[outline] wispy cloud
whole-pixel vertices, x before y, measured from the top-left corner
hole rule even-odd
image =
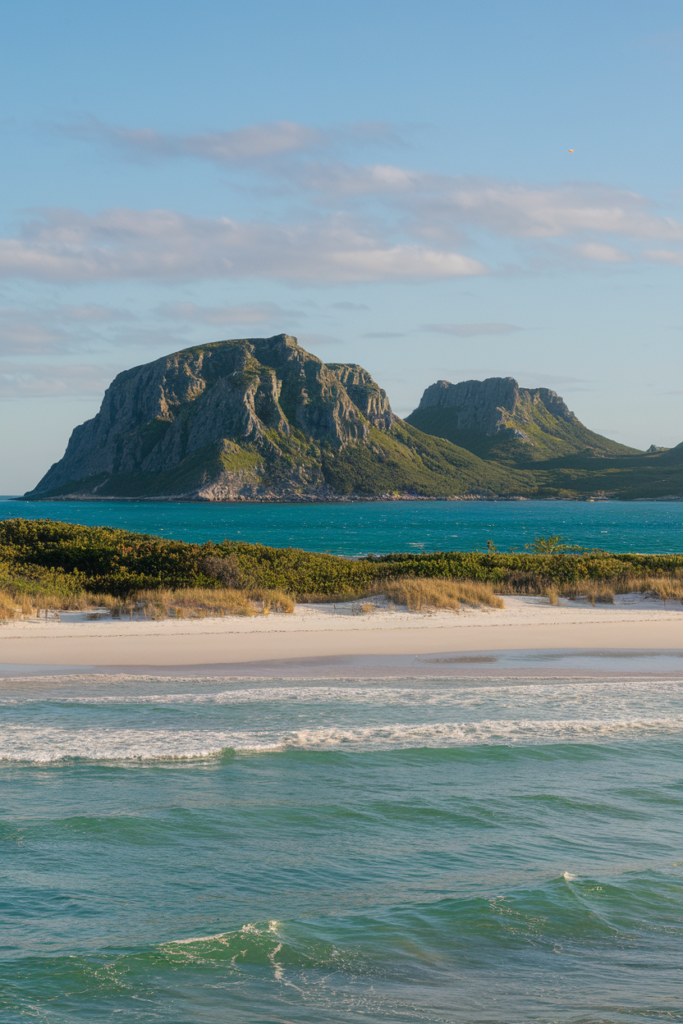
[[[576,254],[586,259],[600,262],[611,263],[619,263],[630,262],[630,256],[621,249],[610,245],[597,243],[586,243],[575,247]]]
[[[304,312],[297,310],[286,310],[273,302],[266,302],[220,307],[201,306],[191,302],[169,304],[159,307],[158,311],[161,316],[172,320],[219,325],[244,324],[267,324],[287,321],[291,323],[307,316]]]
[[[51,324],[38,314],[17,308],[0,308],[0,355],[43,355],[64,350],[69,344],[68,334],[63,330]]]
[[[444,334],[459,337],[470,337],[490,335],[507,335],[523,329],[515,325],[507,323],[497,323],[448,323],[423,325],[422,330],[434,333]]]
[[[137,319],[134,315],[123,310],[95,304],[36,306],[30,308],[0,307],[0,356],[25,356],[62,355],[82,351],[94,342],[99,343],[105,335],[101,330],[110,324]]]
[[[390,163],[349,163],[363,147],[401,144],[401,134],[390,125],[375,122],[322,129],[287,120],[184,135],[106,124],[93,120],[59,130],[70,137],[105,144],[133,157],[158,160],[197,159],[234,171],[242,189],[259,188],[260,211],[272,202],[272,211],[250,221],[221,216],[198,217],[173,210],[109,209],[93,216],[71,209],[50,209],[38,214],[14,237],[0,238],[0,275],[68,282],[143,279],[167,281],[254,277],[300,284],[331,284],[403,280],[424,281],[487,273],[504,259],[504,269],[544,268],[579,261],[586,267],[616,265],[640,259],[676,265],[683,263],[683,253],[662,247],[683,241],[683,223],[662,213],[648,197],[600,183],[568,182],[546,185],[431,173]],[[247,185],[239,172],[248,169]],[[640,253],[644,241],[653,248]],[[509,256],[511,242],[518,256]]]
[[[6,400],[41,397],[96,397],[102,394],[117,371],[112,368],[85,364],[28,366],[14,363],[0,362],[0,397]]]
[[[71,209],[47,210],[42,216],[26,224],[20,238],[0,240],[0,275],[69,282],[145,278],[172,280],[255,277],[314,283],[356,282],[399,279],[433,279],[485,273],[487,268],[480,262],[456,252],[419,244],[397,244],[336,217],[310,224],[286,225],[238,222],[225,217],[213,219],[192,217],[168,210],[138,211],[130,209],[114,209],[92,216]]]
[[[659,250],[646,250],[643,255],[648,259],[657,262],[679,266],[683,266],[683,252],[679,251]]]
[[[411,229],[434,239],[449,236],[468,228],[481,228],[500,236],[536,239],[567,238],[596,233],[638,238],[683,239],[683,224],[672,218],[659,215],[651,201],[641,195],[601,184],[567,183],[543,187],[472,177],[455,177],[432,174],[390,165],[353,166],[339,163],[306,163],[298,171],[301,190],[319,195],[319,201],[333,202],[372,199],[401,210],[412,218]]]
[[[304,333],[298,335],[298,340],[302,347],[310,349],[332,345],[342,344],[342,340],[336,336],[322,333]]]
[[[162,132],[149,128],[136,129],[107,124],[94,118],[89,118],[80,124],[59,126],[57,131],[70,137],[89,142],[103,143],[116,148],[133,157],[147,159],[165,159],[194,158],[229,167],[236,167],[295,156],[331,153],[348,146],[356,148],[371,145],[402,145],[402,139],[394,127],[383,122],[363,122],[324,130],[295,122],[283,120],[252,125],[228,131],[214,131],[182,135]]]

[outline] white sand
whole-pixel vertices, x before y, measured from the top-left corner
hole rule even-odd
[[[0,626],[0,665],[137,666],[215,665],[350,655],[398,655],[449,652],[547,649],[623,649],[674,650],[683,648],[683,605],[631,595],[617,596],[615,605],[599,605],[594,608],[584,602],[561,600],[560,606],[550,606],[545,597],[505,597],[505,610],[463,608],[460,612],[414,613],[384,606],[370,613],[360,613],[360,603],[333,605],[298,605],[293,614],[152,621],[102,618],[92,622],[81,613],[63,613],[59,622],[55,619],[12,622]]]

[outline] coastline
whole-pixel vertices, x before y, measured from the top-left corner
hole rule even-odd
[[[268,666],[274,671],[285,662],[294,664],[334,659],[339,663],[367,659],[389,665],[393,659],[408,664],[411,658],[445,655],[475,655],[480,662],[488,653],[521,651],[644,652],[683,652],[683,604],[643,598],[639,595],[618,595],[615,604],[592,607],[581,602],[563,600],[553,607],[542,597],[506,596],[504,610],[463,609],[459,612],[414,613],[403,609],[379,609],[372,613],[360,613],[358,605],[298,605],[293,615],[274,613],[268,616],[146,620],[89,619],[81,613],[64,613],[60,622],[53,619],[10,622],[0,627],[0,679],[30,667],[64,666],[106,670],[202,668]]]
[[[354,495],[321,496],[317,495],[300,495],[289,497],[280,495],[251,497],[239,496],[228,499],[219,499],[188,495],[122,496],[80,494],[35,496],[15,495],[6,496],[10,500],[21,502],[157,502],[185,504],[338,504],[385,502],[522,502],[533,501],[556,502],[683,502],[683,495],[668,495],[649,497],[622,497],[618,495],[598,492],[582,495],[484,495],[478,494],[441,496],[408,494]]]

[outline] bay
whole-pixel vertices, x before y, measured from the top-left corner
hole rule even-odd
[[[559,535],[573,544],[619,552],[667,553],[683,551],[683,502],[467,501],[411,501],[316,503],[191,503],[124,501],[78,502],[64,501],[20,502],[0,497],[0,519],[22,517],[31,519],[48,518],[90,526],[108,526],[191,542],[233,540],[351,556],[397,552],[449,550],[483,550],[491,540],[499,550],[521,549],[537,536]]]

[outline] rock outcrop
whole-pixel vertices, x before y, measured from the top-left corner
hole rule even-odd
[[[428,433],[448,439],[485,458],[522,463],[583,453],[598,455],[628,454],[636,451],[589,430],[582,424],[557,393],[545,388],[523,389],[513,377],[466,381],[454,384],[442,379],[426,389],[417,409],[407,418],[407,422]]]
[[[668,497],[683,493],[683,446],[638,452],[587,429],[553,390],[521,388],[512,377],[458,383],[439,381],[427,388],[417,409],[405,421],[394,416],[386,394],[365,369],[355,364],[326,363],[302,349],[295,338],[282,334],[271,338],[224,341],[192,347],[119,374],[105,393],[99,414],[74,430],[64,455],[25,498],[129,499],[133,498],[210,501],[293,501],[415,497],[486,498],[610,496],[615,497]]]
[[[54,492],[81,481],[94,481],[90,493],[106,493],[113,478],[166,473],[193,461],[207,462],[194,485],[198,496],[227,498],[259,489],[267,465],[281,461],[279,486],[324,488],[319,466],[306,465],[305,448],[309,444],[337,449],[368,438],[370,427],[389,430],[393,419],[387,396],[361,367],[336,364],[329,367],[299,346],[295,338],[283,334],[271,338],[228,341],[194,347],[119,374],[106,392],[99,414],[74,430],[64,457],[50,469],[32,493]],[[285,464],[297,448],[302,458]],[[212,472],[209,463],[222,464],[222,472]]]
[[[421,434],[393,416],[387,395],[363,368],[355,364],[326,364],[300,347],[295,338],[283,334],[270,338],[227,341],[193,347],[119,374],[105,393],[99,414],[74,430],[64,456],[26,497],[146,497],[181,498],[185,500],[318,500],[342,495],[495,493],[523,486],[523,482],[511,481],[467,452]]]
[[[426,389],[417,410],[432,408],[450,409],[454,429],[479,433],[488,436],[510,432],[528,442],[533,443],[521,426],[537,417],[541,413],[574,425],[579,425],[579,421],[555,392],[545,388],[531,389],[521,388],[512,377],[500,378],[489,378],[482,381],[472,380],[453,384],[442,379]]]

